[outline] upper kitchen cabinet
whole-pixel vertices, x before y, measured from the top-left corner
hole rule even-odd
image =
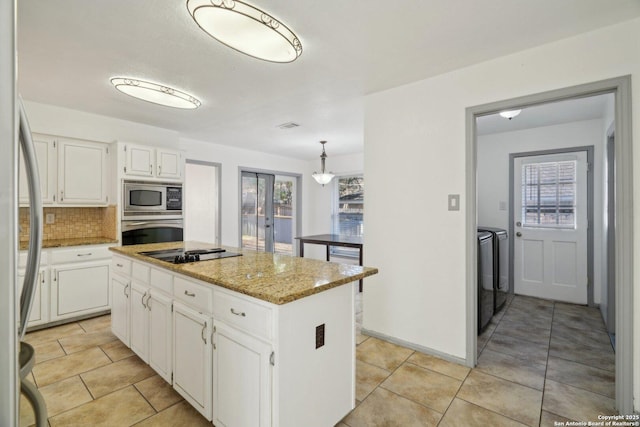
[[[50,206],[104,206],[108,204],[111,187],[109,181],[110,169],[109,144],[98,142],[56,137],[48,135],[33,134],[43,204]],[[23,158],[20,153],[19,199],[20,205],[27,205],[29,201],[28,186]]]
[[[130,144],[122,144],[125,159],[123,170],[124,176],[129,177],[143,177],[153,179],[158,178],[172,180],[182,180],[183,161],[180,151],[142,145]]]
[[[64,140],[60,139],[58,145],[58,203],[62,204],[89,205],[106,205],[108,201],[109,186],[108,177],[108,144],[96,142],[73,140]]]
[[[56,162],[56,144],[54,138],[41,135],[33,134],[33,140],[37,161],[40,183],[42,202],[46,204],[50,204],[55,202],[56,192],[56,173],[57,169]],[[29,204],[29,198],[27,178],[22,151],[20,149],[19,190],[19,204]]]

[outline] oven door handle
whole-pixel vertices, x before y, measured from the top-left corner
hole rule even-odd
[[[160,227],[167,228],[174,228],[183,229],[183,220],[169,220],[165,221],[161,220],[156,221],[150,220],[152,221],[136,221],[132,222],[128,221],[122,221],[122,231],[129,231],[137,229],[156,228]]]

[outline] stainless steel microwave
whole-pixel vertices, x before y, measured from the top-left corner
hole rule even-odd
[[[125,180],[123,183],[123,218],[139,218],[142,216],[156,216],[182,218],[182,205],[183,199],[182,184],[178,183],[167,183]]]

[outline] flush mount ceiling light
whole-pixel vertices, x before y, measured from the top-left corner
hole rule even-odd
[[[202,105],[200,101],[191,95],[168,86],[131,78],[121,77],[115,77],[110,80],[116,89],[130,96],[160,105],[184,109],[195,109]]]
[[[322,153],[320,157],[321,159],[321,173],[314,172],[312,175],[316,182],[323,186],[331,181],[335,175],[330,172],[325,172],[325,163],[327,156],[325,151],[324,144],[326,144],[326,141],[319,141],[322,145]]]
[[[510,120],[520,114],[522,110],[518,109],[516,110],[508,110],[500,112],[499,115],[504,118],[506,118]]]
[[[271,62],[286,63],[294,61],[302,54],[302,47],[299,39],[289,28],[272,16],[244,2],[236,0],[187,0],[187,9],[194,20],[201,29],[220,42],[238,51],[253,57]]]

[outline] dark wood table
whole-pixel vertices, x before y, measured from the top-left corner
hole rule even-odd
[[[348,236],[336,234],[322,234],[318,235],[306,236],[295,238],[300,241],[300,257],[304,257],[304,244],[306,243],[324,245],[326,246],[326,261],[330,261],[330,247],[334,246],[356,248],[359,252],[359,265],[363,266],[363,241],[362,237],[354,236]],[[362,278],[359,282],[359,291],[362,292],[363,286],[363,282]]]

